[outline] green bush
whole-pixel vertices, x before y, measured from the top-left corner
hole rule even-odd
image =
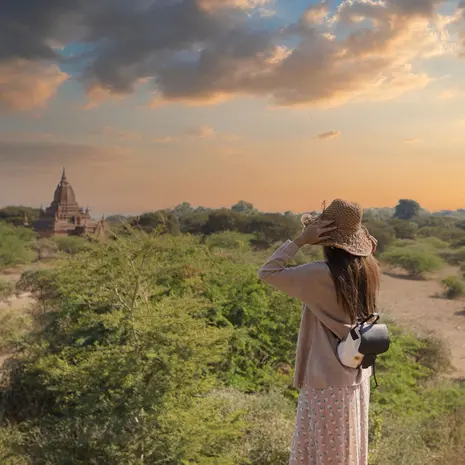
[[[399,248],[406,247],[413,247],[418,246],[419,242],[414,240],[415,239],[396,239],[393,244],[393,247]]]
[[[441,284],[445,289],[445,293],[446,297],[450,299],[454,299],[465,295],[465,282],[457,277],[455,276],[449,276],[442,280]]]
[[[378,255],[384,252],[392,243],[395,238],[395,229],[387,221],[377,220],[368,217],[364,222],[365,226],[369,231],[378,241],[376,254]]]
[[[253,237],[253,235],[248,235],[232,231],[225,231],[227,232],[216,233],[206,237],[205,243],[208,247],[213,248],[217,248],[229,250],[242,250],[244,251],[248,249],[250,241]]]
[[[32,262],[36,258],[36,254],[33,250],[35,235],[33,232],[21,227],[16,227],[5,222],[0,222],[0,269],[7,268]]]
[[[8,300],[9,297],[13,295],[14,291],[14,286],[11,281],[4,279],[0,279],[0,302],[4,302]]]
[[[22,338],[30,332],[32,328],[32,320],[31,316],[26,309],[15,309],[7,307],[0,309],[0,351],[9,350],[20,342]]]
[[[448,242],[436,237],[427,237],[420,240],[419,243],[423,245],[428,246],[434,249],[443,249],[449,247],[449,243]]]
[[[297,393],[291,386],[301,304],[257,280],[257,261],[262,262],[273,251],[244,253],[238,248],[227,254],[214,252],[197,237],[165,235],[159,238],[136,231],[95,247],[92,254],[78,253],[56,263],[55,269],[25,271],[16,288],[31,292],[43,306],[42,319],[34,312],[34,331],[23,338],[8,336],[21,349],[6,369],[0,391],[0,463],[10,465],[114,464],[207,465],[287,465],[294,423]],[[419,465],[460,464],[465,418],[461,413],[465,405],[465,386],[441,379],[450,370],[450,353],[441,340],[416,336],[390,323],[392,342],[390,350],[377,359],[379,389],[373,391],[370,414],[370,465]],[[322,248],[305,248],[300,256],[305,261]],[[0,321],[4,328],[14,329],[10,320]],[[424,254],[424,245],[411,250]],[[393,249],[406,254],[410,247]]]
[[[435,237],[447,242],[458,241],[465,238],[465,230],[452,226],[445,227],[431,226],[426,226],[419,229],[418,234],[419,236],[428,237]]]
[[[237,451],[236,455],[242,459],[239,463],[248,463],[256,465],[287,464],[289,459],[289,448],[294,429],[296,408],[294,403],[288,400],[281,390],[272,390],[268,392],[250,394],[246,394],[237,390],[229,389],[214,393],[214,397],[226,400],[228,405],[233,409],[230,413],[240,411],[244,413],[244,426],[242,438],[235,446]]]
[[[69,254],[73,255],[79,253],[91,250],[93,248],[93,244],[86,238],[78,236],[57,236],[52,239],[57,245],[59,251]]]
[[[460,264],[465,263],[465,247],[461,247],[455,251],[455,260],[457,264]]]
[[[418,226],[415,222],[398,219],[391,220],[391,224],[395,231],[395,235],[397,239],[414,239],[416,235],[418,230]]]
[[[390,327],[392,342],[390,350],[378,358],[378,376],[380,388],[372,392],[370,411],[370,465],[441,465],[445,463],[459,463],[465,429],[465,416],[457,413],[465,412],[465,386],[451,381],[445,381],[444,376],[451,371],[450,352],[441,339],[429,337],[420,338],[409,332],[401,329],[391,322]],[[444,460],[447,456],[450,461]]]
[[[59,250],[59,246],[58,242],[55,237],[54,239],[46,238],[40,238],[36,244],[36,249],[39,260],[51,258],[55,258],[56,254]]]
[[[395,248],[387,252],[382,255],[382,260],[390,265],[404,269],[412,277],[423,277],[425,273],[436,271],[440,269],[443,265],[443,261],[436,254],[423,250],[412,248],[402,247],[404,248]]]
[[[463,263],[465,263],[465,247],[463,247],[456,250],[452,249],[448,249],[442,250],[438,252],[438,255],[445,260],[448,264],[453,265],[459,265]]]

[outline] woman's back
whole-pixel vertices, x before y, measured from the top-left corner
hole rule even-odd
[[[324,249],[325,260],[329,268],[335,287],[337,299],[343,310],[349,317],[352,323],[365,318],[376,312],[376,303],[380,282],[380,272],[377,260],[371,255],[362,257],[353,255],[340,248],[326,246]]]
[[[294,438],[291,450],[290,465],[366,465],[368,461],[368,412],[371,368],[349,368],[341,364],[337,355],[337,343],[347,336],[354,322],[371,314],[376,308],[376,296],[379,286],[380,276],[378,264],[372,255],[376,248],[376,241],[361,224],[362,210],[358,205],[337,199],[316,219],[306,214],[303,218],[304,230],[294,241],[288,240],[275,252],[259,271],[260,278],[276,288],[302,301],[303,307],[297,347],[294,380],[294,384],[300,391]],[[311,263],[296,267],[285,266],[293,259],[299,248],[307,244],[319,244],[324,246],[325,261]]]
[[[296,351],[296,358],[294,374],[294,386],[300,388],[304,383],[315,388],[321,389],[331,385],[338,386],[347,386],[359,384],[371,374],[371,370],[356,370],[345,367],[339,362],[336,352],[337,341],[345,338],[349,332],[352,325],[350,316],[344,309],[343,305],[338,298],[336,287],[330,268],[324,260],[286,269],[286,265],[295,255],[299,247],[293,241],[287,241],[275,252],[259,271],[259,277],[272,286],[300,300],[303,304],[301,321]]]

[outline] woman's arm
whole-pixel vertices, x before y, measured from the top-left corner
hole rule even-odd
[[[297,298],[304,302],[308,293],[309,278],[314,270],[316,263],[311,263],[293,267],[285,267],[295,256],[300,247],[298,240],[294,241],[287,240],[282,246],[278,248],[262,267],[258,270],[258,275],[260,279],[277,289],[282,291],[293,297]]]
[[[332,225],[333,221],[326,221],[324,222],[317,222],[305,228],[301,235],[297,237],[294,241],[288,240],[276,251],[260,269],[258,274],[261,279],[269,284],[293,297],[295,297],[306,303],[309,292],[309,279],[315,270],[321,269],[321,263],[316,262],[294,267],[285,267],[295,256],[300,247],[306,244],[316,244],[327,237],[324,234],[335,229]]]

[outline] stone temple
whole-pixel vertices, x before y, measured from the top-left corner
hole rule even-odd
[[[63,169],[62,176],[60,181],[55,190],[53,201],[46,210],[41,209],[39,218],[33,226],[41,237],[79,235],[93,235],[102,238],[106,237],[108,232],[108,225],[104,218],[100,220],[95,220],[91,218],[88,208],[82,209],[77,202],[74,191],[66,176],[65,168]]]

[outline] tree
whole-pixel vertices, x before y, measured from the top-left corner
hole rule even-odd
[[[182,233],[197,234],[202,234],[205,226],[209,219],[209,213],[206,211],[197,211],[181,216],[179,220],[180,229]]]
[[[401,268],[408,272],[409,276],[417,278],[423,277],[425,273],[432,272],[440,269],[445,264],[436,254],[422,249],[406,247],[399,247],[382,254],[382,260],[393,266]]]
[[[416,234],[418,230],[418,226],[417,223],[412,222],[404,220],[396,219],[391,220],[391,224],[394,228],[396,238],[401,239],[414,239]]]
[[[131,221],[131,226],[136,227],[150,233],[155,231],[160,234],[167,234],[176,235],[180,233],[179,222],[176,216],[164,210],[154,211],[156,212],[145,213],[139,217],[135,218]]]
[[[135,230],[132,236],[108,242],[94,253],[72,256],[54,272],[29,273],[23,276],[22,287],[47,298],[43,302],[48,309],[49,323],[37,337],[26,341],[20,368],[12,373],[12,387],[14,394],[2,397],[2,415],[12,418],[31,422],[24,448],[37,463],[62,464],[64,456],[74,465],[148,463],[173,464],[230,464],[239,463],[231,452],[231,446],[242,432],[238,413],[230,415],[224,413],[225,402],[208,397],[217,384],[215,368],[227,352],[230,329],[213,327],[201,315],[207,303],[203,298],[192,296],[171,296],[161,291],[156,279],[164,280],[171,264],[184,267],[181,257],[186,248],[179,248],[167,238],[158,239]]]
[[[235,212],[250,215],[258,212],[258,210],[254,207],[252,203],[247,202],[243,200],[240,200],[240,201],[231,207],[231,210]]]
[[[368,219],[364,220],[364,224],[371,234],[376,238],[378,242],[377,247],[376,254],[380,254],[384,252],[388,246],[392,243],[395,237],[395,231],[394,227],[385,221],[375,219],[368,214]]]
[[[25,228],[17,227],[5,222],[0,222],[0,269],[27,263],[31,262],[36,258],[36,254],[33,249],[35,234],[31,231]]]
[[[419,203],[413,200],[407,199],[400,199],[395,209],[394,217],[398,219],[403,220],[409,221],[410,220],[419,214],[421,208]]]
[[[177,205],[171,212],[173,214],[177,217],[179,218],[185,215],[192,213],[194,210],[190,203],[186,202]]]
[[[257,246],[264,247],[268,247],[279,241],[283,241],[287,239],[295,237],[302,228],[300,221],[295,217],[282,215],[278,213],[267,213],[265,214],[254,215],[248,223],[244,232],[255,234],[256,238],[252,243]]]
[[[30,224],[38,219],[40,210],[36,208],[33,208],[21,206],[10,206],[0,209],[0,220],[3,220],[15,226],[23,226],[25,221],[26,216],[28,221]]]
[[[231,210],[226,209],[222,209],[213,212],[209,214],[208,219],[203,228],[202,233],[207,235],[219,232],[228,231],[241,230],[240,226],[243,219],[243,215]]]

